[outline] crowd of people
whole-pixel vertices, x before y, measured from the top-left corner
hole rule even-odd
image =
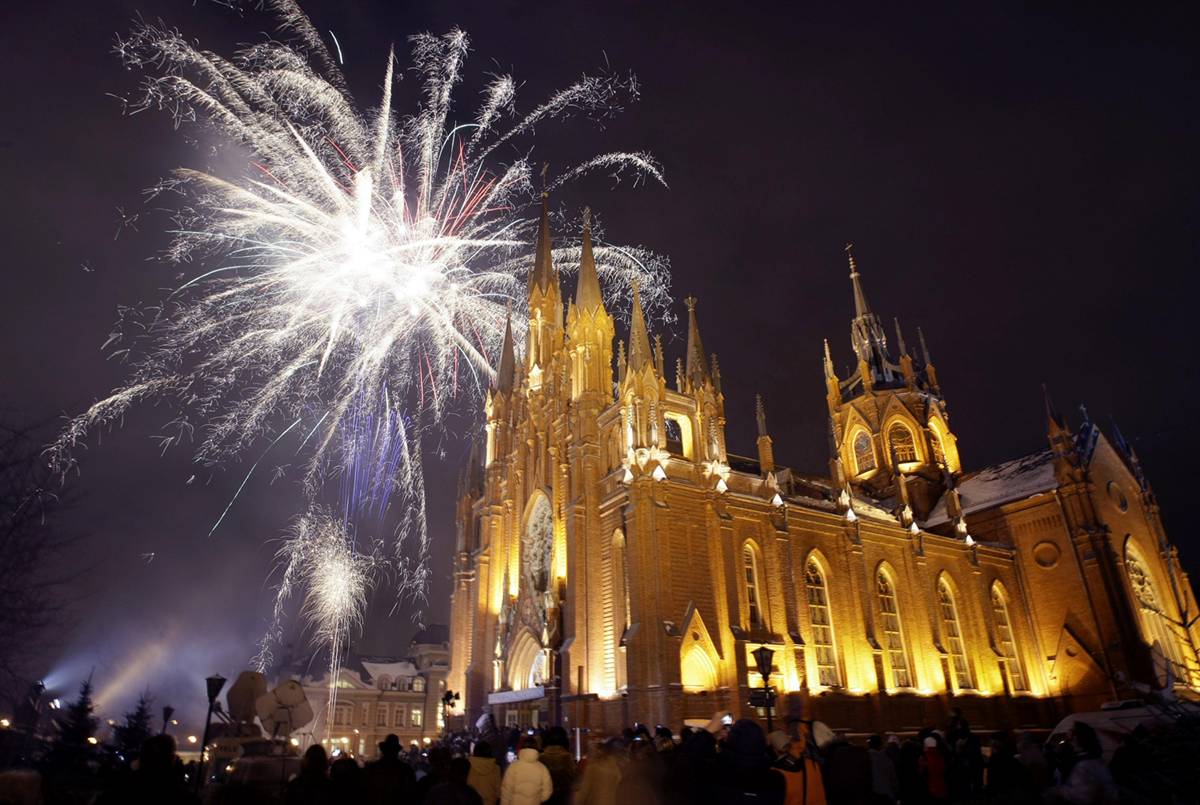
[[[1068,741],[1046,746],[1031,734],[992,733],[981,737],[958,712],[943,729],[928,728],[914,735],[870,735],[864,742],[822,732],[819,746],[812,723],[795,718],[768,735],[755,720],[744,719],[729,723],[715,718],[708,728],[685,727],[681,732],[635,725],[614,736],[588,735],[586,752],[562,728],[487,730],[482,734],[455,733],[426,748],[405,751],[394,734],[379,744],[378,758],[364,764],[343,753],[330,757],[320,744],[308,747],[296,774],[275,789],[233,782],[205,786],[199,794],[193,793],[170,736],[158,734],[146,741],[135,768],[98,796],[96,805],[119,803],[169,805],[235,805],[274,802],[288,805],[666,805],[670,803],[784,805],[939,805],[943,803],[1136,803],[1192,801],[1187,791],[1147,788],[1146,734],[1133,733],[1106,764],[1096,733],[1083,721],[1076,722]],[[42,801],[6,798],[0,785],[0,805]]]

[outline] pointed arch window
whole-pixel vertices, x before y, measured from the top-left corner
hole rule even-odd
[[[611,553],[612,613],[614,624],[614,666],[615,684],[618,689],[623,688],[627,685],[627,649],[625,643],[625,636],[632,622],[632,612],[628,557],[625,536],[618,528],[614,533]]]
[[[936,432],[931,430],[930,435],[930,444],[934,462],[937,466],[943,469],[947,468],[945,453],[940,436]]]
[[[997,581],[991,589],[991,601],[996,628],[996,646],[1003,660],[1008,682],[1012,692],[1025,692],[1029,689],[1016,647],[1007,602],[1007,596],[1001,584]]]
[[[764,622],[759,579],[758,559],[754,547],[748,542],[743,545],[742,557],[746,594],[748,622],[751,629],[764,627]]]
[[[907,656],[897,598],[894,586],[886,571],[881,568],[877,574],[877,595],[880,612],[880,623],[883,640],[883,647],[887,657],[887,665],[893,687],[904,688],[912,687],[912,679]]]
[[[805,567],[805,581],[811,629],[810,642],[816,667],[818,684],[825,687],[838,687],[841,683],[837,662],[832,619],[825,576],[816,560],[810,556]]]
[[[911,463],[918,461],[918,456],[912,431],[904,424],[896,422],[888,430],[888,440],[896,462],[900,464]]]
[[[1160,664],[1163,658],[1170,663],[1175,678],[1187,680],[1188,676],[1176,633],[1161,607],[1154,584],[1142,560],[1132,545],[1126,544],[1125,565],[1137,607],[1144,641],[1153,648],[1157,648],[1161,656],[1153,658]]]
[[[937,592],[943,630],[943,647],[948,654],[955,685],[960,691],[974,688],[967,660],[962,632],[953,593],[945,577],[941,577],[938,582]]]
[[[865,430],[859,430],[854,437],[853,444],[854,457],[856,474],[861,475],[876,468],[875,457],[871,437]]]

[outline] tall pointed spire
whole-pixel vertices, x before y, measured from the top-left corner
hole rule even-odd
[[[756,394],[756,419],[758,432],[757,434],[759,438],[768,436],[766,421],[765,409],[761,394]]]
[[[497,368],[495,385],[497,390],[504,393],[512,393],[515,371],[515,354],[511,324],[511,308],[506,321],[506,327],[499,362]]]
[[[631,370],[637,371],[653,360],[652,356],[647,328],[640,300],[638,281],[634,279],[632,290],[632,299],[631,322],[628,357],[628,365]]]
[[[907,349],[899,322],[898,317],[894,317],[894,322],[897,339],[897,347],[900,355],[907,355]]]
[[[536,287],[546,290],[556,278],[552,260],[552,243],[548,215],[548,193],[543,191],[541,198],[541,211],[535,253],[535,264],[529,279],[530,290]]]
[[[576,296],[576,306],[582,311],[592,311],[603,306],[603,299],[593,254],[590,209],[585,208],[581,251],[580,266]]]
[[[830,348],[828,339],[824,339],[824,352],[823,361],[825,376],[827,378],[831,378],[835,377],[835,371],[831,356]]]
[[[1067,428],[1066,424],[1058,412],[1056,408],[1046,383],[1042,383],[1045,411],[1048,425],[1054,428],[1065,431]]]
[[[854,296],[855,308],[855,313],[856,317],[863,317],[869,315],[870,311],[861,285],[860,278],[853,252],[853,243],[848,242],[845,246],[845,250],[847,254]]]
[[[698,322],[695,309],[698,300],[693,296],[689,296],[684,300],[687,307],[689,323],[685,370],[686,376],[694,386],[700,386],[710,375],[707,358],[705,354],[698,326]]]
[[[928,365],[932,363],[930,355],[922,329],[919,325],[917,329],[918,332],[919,342],[922,353],[922,359],[924,364]]]

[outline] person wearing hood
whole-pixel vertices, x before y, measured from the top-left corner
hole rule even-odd
[[[771,744],[777,751],[782,750],[782,754],[775,762],[772,768],[783,776],[786,785],[784,805],[826,805],[826,797],[820,766],[809,747],[809,727],[807,723],[800,722],[794,735],[790,738],[784,733],[772,733],[772,737],[782,734],[786,742],[775,737]]]
[[[567,805],[577,774],[577,767],[575,759],[569,748],[569,738],[564,728],[555,725],[546,731],[543,741],[543,747],[540,760],[550,772],[554,791],[549,803],[553,805]]]
[[[783,805],[786,788],[785,779],[772,769],[766,740],[762,729],[754,720],[740,719],[732,725],[726,738],[724,749],[718,756],[718,786],[720,790],[718,801],[722,805],[739,805],[743,803],[754,803],[758,805]]]
[[[540,762],[538,750],[531,745],[526,745],[518,751],[516,762],[510,764],[504,773],[501,786],[501,805],[540,805],[550,798],[554,792],[551,776],[546,766]]]
[[[494,751],[492,746],[487,740],[481,740],[474,746],[473,755],[469,760],[470,764],[470,771],[466,783],[479,794],[484,805],[495,805],[499,802],[501,789],[501,774],[499,766],[494,757]]]
[[[575,805],[617,805],[618,799],[617,794],[622,778],[621,767],[615,755],[615,745],[609,740],[594,745],[585,765],[573,801]]]

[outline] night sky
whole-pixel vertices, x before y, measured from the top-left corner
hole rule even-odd
[[[898,314],[912,342],[922,324],[939,371],[967,470],[1044,447],[1041,382],[1077,423],[1080,401],[1104,427],[1113,415],[1142,456],[1186,568],[1200,569],[1200,545],[1188,507],[1197,484],[1197,235],[1200,123],[1193,20],[1186,9],[1066,7],[1024,12],[1011,4],[785,4],[671,3],[385,2],[305,2],[318,29],[337,33],[352,87],[364,105],[376,104],[387,48],[394,42],[405,65],[408,34],[460,25],[472,35],[475,52],[458,96],[463,119],[471,113],[485,72],[511,71],[522,82],[517,108],[525,111],[582,72],[610,65],[639,74],[644,97],[599,133],[583,122],[539,130],[538,153],[552,160],[613,149],[649,149],[663,162],[671,189],[585,182],[554,199],[566,210],[591,205],[615,242],[641,243],[672,258],[675,296],[697,295],[705,346],[721,358],[731,451],[753,455],[753,394],[763,394],[778,461],[814,473],[827,466],[820,339],[829,336],[839,371],[851,361],[848,328],[852,305],[842,245],[852,239],[870,302],[888,324]],[[179,270],[147,259],[163,247],[166,218],[145,206],[140,191],[177,166],[208,166],[209,144],[154,111],[126,118],[114,97],[132,93],[140,75],[124,71],[110,47],[136,16],[160,18],[222,54],[275,28],[270,16],[251,7],[240,14],[210,0],[141,0],[137,2],[9,3],[0,11],[2,226],[6,284],[0,303],[0,406],[22,421],[43,421],[78,411],[122,381],[122,369],[100,351],[119,305],[154,302]],[[206,536],[246,471],[243,464],[185,483],[195,471],[185,450],[160,456],[150,436],[169,418],[165,409],[146,405],[84,455],[76,489],[83,499],[65,515],[63,526],[86,537],[62,563],[83,572],[70,615],[42,666],[52,688],[70,689],[94,667],[104,715],[113,715],[144,687],[193,718],[206,673],[237,674],[267,621],[272,541],[301,505],[294,482],[253,481],[216,536]],[[466,444],[452,439],[430,454],[429,498],[435,569],[427,621],[446,619],[454,485]],[[399,653],[413,630],[411,605],[389,616],[385,595],[357,647],[364,652]],[[679,331],[665,334],[670,364],[683,350]],[[397,109],[411,109],[415,80],[398,89]]]

